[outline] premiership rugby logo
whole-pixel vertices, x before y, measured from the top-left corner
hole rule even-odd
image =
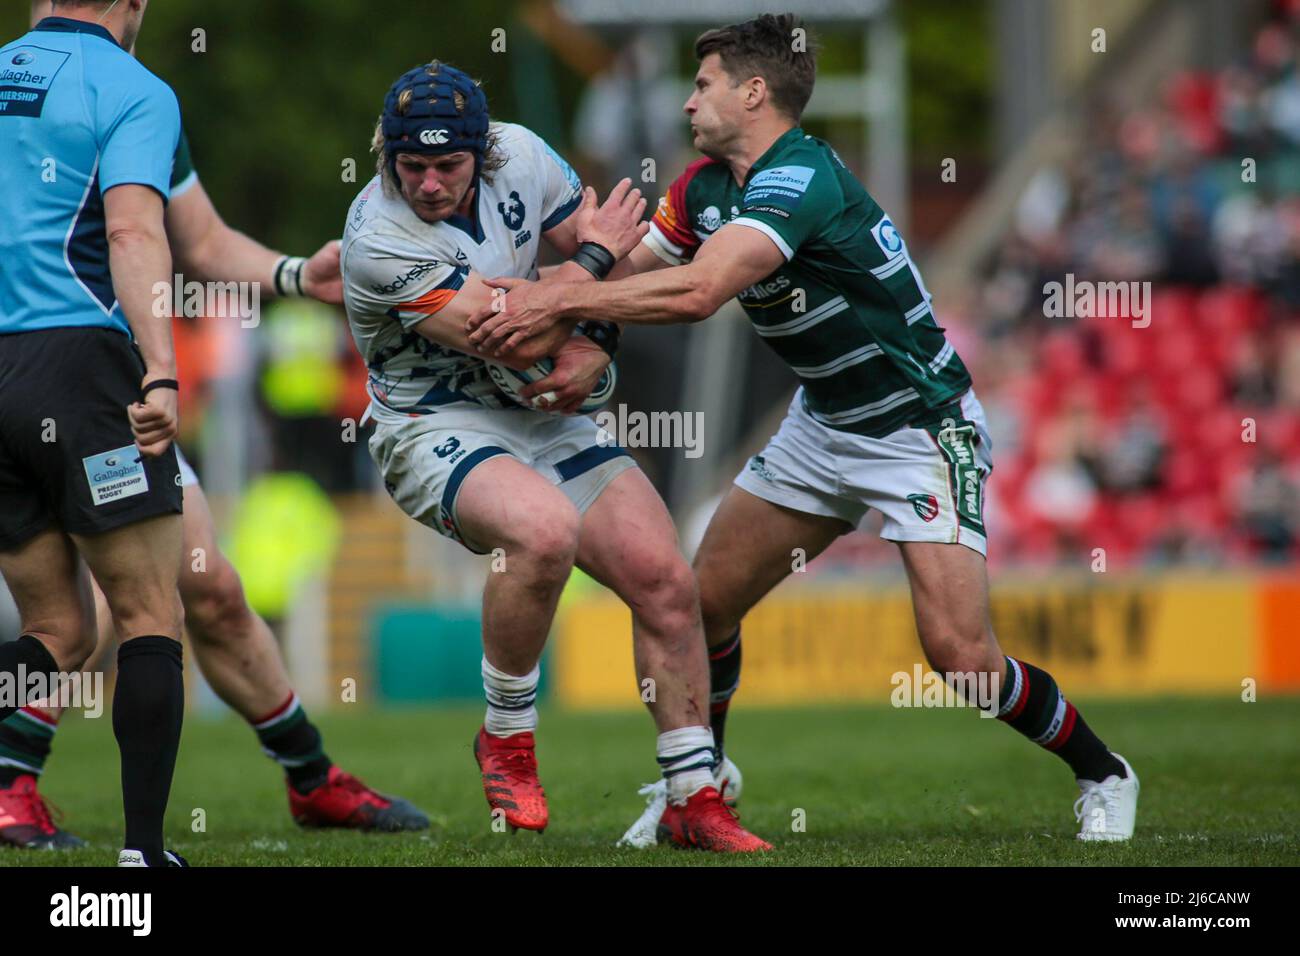
[[[927,523],[933,520],[939,513],[938,499],[934,495],[917,493],[908,495],[906,499],[911,502],[918,516]]]

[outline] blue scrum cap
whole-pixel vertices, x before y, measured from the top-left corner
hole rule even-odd
[[[476,167],[481,167],[487,148],[489,121],[486,95],[465,72],[436,61],[407,70],[390,88],[386,96],[381,123],[385,150],[390,167],[399,152],[438,154],[467,150],[476,154]],[[407,108],[399,112],[399,99],[408,99]],[[458,98],[464,106],[457,109]],[[409,98],[402,97],[409,90]]]

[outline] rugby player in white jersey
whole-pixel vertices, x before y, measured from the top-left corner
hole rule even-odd
[[[708,675],[696,588],[662,500],[623,449],[600,442],[594,421],[573,414],[609,366],[617,332],[602,324],[570,337],[554,351],[555,371],[537,387],[552,394],[547,411],[523,406],[498,389],[465,334],[466,319],[492,300],[481,275],[536,277],[540,241],[570,259],[555,271],[570,281],[596,281],[644,236],[644,201],[625,179],[600,208],[565,161],[525,126],[489,122],[485,95],[465,73],[437,60],[406,72],[389,89],[373,144],[378,156],[378,175],[363,188],[349,211],[341,252],[345,303],[357,347],[367,362],[375,430],[368,445],[390,495],[409,516],[475,552],[496,554],[484,591],[482,674],[488,710],[474,745],[488,805],[514,828],[544,830],[550,818],[534,757],[539,660],[560,594],[575,564],[617,593],[631,608],[637,679],[654,681],[649,705],[659,732],[656,754],[673,801],[659,824],[681,845],[732,853],[771,848],[739,825],[713,785],[713,740],[707,712]]]
[[[178,583],[185,614],[185,629],[200,670],[219,698],[249,723],[262,750],[284,768],[290,813],[301,826],[393,831],[427,829],[427,817],[406,800],[378,793],[335,764],[325,750],[322,737],[294,692],[276,638],[267,623],[248,605],[238,572],[220,549],[206,497],[197,476],[177,447],[183,495],[182,555],[206,555],[202,571],[188,558],[182,563]],[[164,224],[175,263],[186,279],[258,282],[263,294],[304,295],[333,305],[342,302],[338,241],[330,240],[310,258],[284,256],[227,225],[222,219],[194,170],[184,130],[174,160]],[[64,709],[47,702],[27,705],[0,722],[0,844],[32,849],[74,849],[84,842],[56,825],[38,787]],[[116,643],[115,624],[101,590],[93,585],[99,645],[83,666],[94,671]],[[30,11],[33,26],[48,16],[100,18],[108,3],[59,2],[52,12],[49,0],[37,0]]]

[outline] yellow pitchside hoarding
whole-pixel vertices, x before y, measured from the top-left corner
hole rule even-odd
[[[1300,651],[1295,630],[1300,618],[1300,580],[1242,574],[1062,578],[1004,583],[994,589],[990,614],[1003,650],[1049,670],[1070,695],[1134,695],[1164,693],[1240,694],[1245,686],[1284,691],[1300,691]],[[742,691],[746,705],[771,706],[837,702],[888,703],[893,674],[923,665],[907,587],[804,583],[795,579],[771,594],[745,621]],[[554,700],[572,708],[598,709],[640,706],[641,694],[633,672],[629,611],[606,591],[565,603],[551,647]]]

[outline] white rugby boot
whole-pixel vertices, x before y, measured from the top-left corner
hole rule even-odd
[[[656,845],[657,829],[667,805],[668,797],[667,781],[661,778],[655,782],[642,786],[637,794],[646,797],[646,808],[638,819],[626,832],[616,845],[620,847],[627,846],[643,849]],[[714,774],[716,786],[726,804],[733,807],[738,803],[743,783],[743,778],[737,766],[725,754]]]
[[[1078,840],[1114,842],[1129,840],[1133,836],[1140,783],[1134,771],[1122,755],[1111,753],[1125,766],[1127,777],[1112,775],[1100,782],[1078,779],[1081,794],[1074,804],[1075,817],[1081,824]]]

